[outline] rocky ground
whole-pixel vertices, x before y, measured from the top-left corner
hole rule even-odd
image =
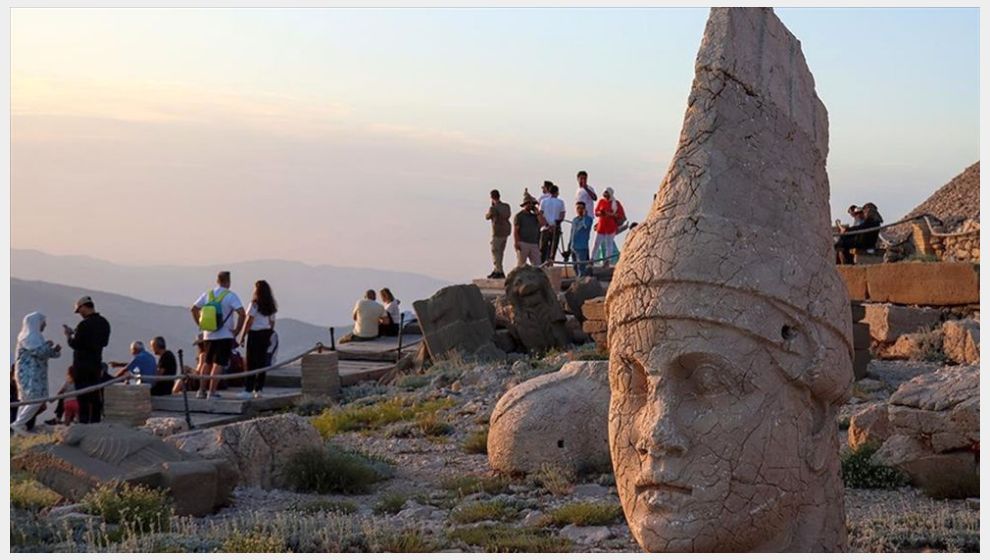
[[[99,543],[99,539],[80,537],[48,537],[58,543],[40,546],[14,532],[16,524],[45,523],[65,514],[85,522],[87,516],[70,507],[33,515],[12,510],[12,538],[16,550],[83,550],[390,551],[492,551],[500,548],[535,551],[639,551],[622,518],[612,476],[606,472],[573,478],[552,469],[523,478],[507,479],[494,476],[477,441],[498,398],[512,385],[558,368],[571,359],[588,357],[594,350],[587,349],[535,359],[518,356],[503,364],[474,364],[456,360],[433,367],[426,376],[403,377],[393,387],[349,387],[344,403],[373,405],[399,395],[411,395],[417,400],[450,399],[451,406],[440,411],[431,422],[428,436],[421,421],[396,422],[373,430],[345,432],[330,437],[331,444],[385,460],[391,465],[392,477],[373,486],[371,494],[330,496],[240,487],[235,492],[232,505],[207,518],[179,520],[173,533]],[[930,550],[969,550],[978,545],[978,500],[932,500],[909,486],[895,490],[846,490],[846,504],[851,548],[860,551]],[[840,425],[864,405],[888,397],[902,381],[937,368],[936,363],[872,362],[869,377],[857,383],[852,401],[843,408]],[[559,507],[576,503],[578,508],[597,507],[598,519],[560,514]],[[295,408],[297,413],[314,413],[321,408],[311,403]],[[232,540],[230,535],[242,535],[256,535]]]

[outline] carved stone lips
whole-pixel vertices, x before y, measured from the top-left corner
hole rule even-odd
[[[652,491],[666,493],[672,493],[686,495],[691,495],[693,491],[690,487],[662,482],[644,481],[637,484],[635,489],[637,493]]]

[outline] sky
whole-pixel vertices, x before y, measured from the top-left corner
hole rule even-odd
[[[11,11],[11,243],[14,248],[93,256],[125,264],[209,264],[275,258],[322,264],[410,271],[459,282],[489,273],[488,190],[497,187],[516,209],[525,187],[536,193],[545,178],[559,184],[570,207],[578,169],[587,169],[593,187],[612,187],[633,221],[643,217],[676,149],[707,8],[336,9],[18,9]],[[830,117],[829,174],[834,218],[845,218],[846,206],[874,201],[888,221],[899,218],[979,158],[979,9],[787,8],[775,12],[799,39]]]

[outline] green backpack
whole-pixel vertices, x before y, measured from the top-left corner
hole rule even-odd
[[[199,326],[202,331],[209,332],[213,332],[219,330],[226,321],[225,317],[221,322],[222,312],[222,301],[230,292],[227,290],[223,290],[215,296],[212,290],[207,292],[207,302],[200,311]]]

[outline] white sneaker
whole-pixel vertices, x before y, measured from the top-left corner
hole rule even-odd
[[[253,398],[255,399],[260,398],[262,397],[262,393],[259,391],[254,391],[253,394]]]
[[[30,433],[27,429],[22,426],[11,426],[11,430],[15,435],[26,436],[30,435]]]

